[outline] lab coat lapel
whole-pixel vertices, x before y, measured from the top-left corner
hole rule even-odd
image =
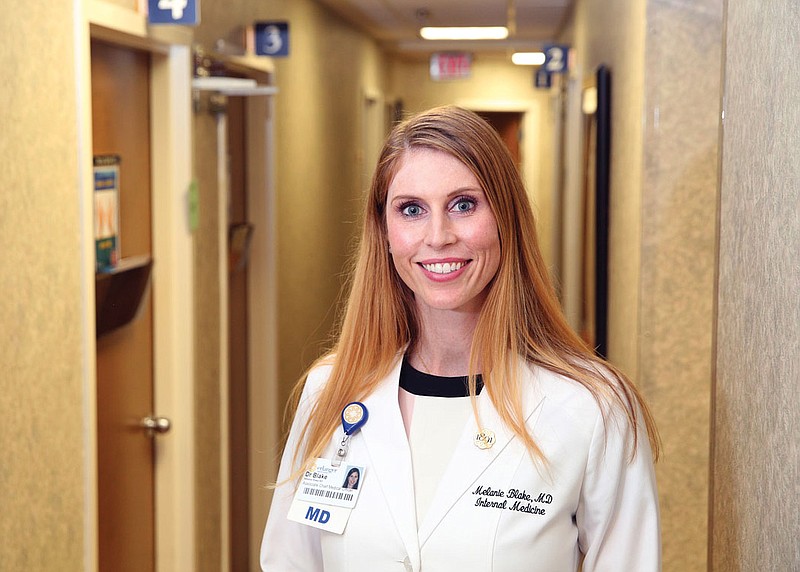
[[[480,476],[498,457],[516,436],[504,424],[485,390],[478,398],[478,408],[482,428],[493,431],[497,440],[490,449],[480,449],[475,445],[474,440],[477,430],[474,417],[470,415],[452,458],[445,472],[419,529],[419,542],[421,547],[458,499],[471,488]],[[529,369],[524,366],[521,371],[523,391],[523,414],[530,430],[533,426],[545,397],[537,387]]]
[[[419,569],[419,543],[417,535],[411,456],[398,401],[399,377],[402,359],[399,359],[392,371],[374,392],[363,401],[369,412],[369,420],[361,430],[369,457],[372,475],[367,474],[366,479],[375,480],[371,486],[379,486],[382,492],[394,522],[406,549],[414,569]]]

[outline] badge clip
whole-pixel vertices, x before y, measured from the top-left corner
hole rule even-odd
[[[343,435],[338,448],[331,462],[332,466],[338,467],[347,455],[350,437],[354,434],[365,424],[368,419],[368,410],[361,402],[350,402],[343,410],[341,415],[343,431]]]

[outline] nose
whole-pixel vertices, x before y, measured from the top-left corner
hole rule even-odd
[[[430,217],[427,227],[426,238],[426,244],[433,248],[438,249],[455,242],[455,234],[452,225],[452,221],[444,214],[436,214]]]

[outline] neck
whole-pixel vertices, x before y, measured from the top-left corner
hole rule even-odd
[[[436,375],[449,377],[458,376],[466,376],[469,372],[470,349],[478,317],[477,313],[441,312],[425,312],[420,315],[420,328],[419,337],[409,358],[412,366],[421,371]]]

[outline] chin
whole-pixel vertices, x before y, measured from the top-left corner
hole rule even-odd
[[[483,302],[484,301],[473,298],[468,300],[460,299],[455,300],[451,299],[446,299],[422,300],[422,305],[425,306],[431,310],[440,311],[447,311],[460,312],[473,311],[478,312],[482,306]]]

